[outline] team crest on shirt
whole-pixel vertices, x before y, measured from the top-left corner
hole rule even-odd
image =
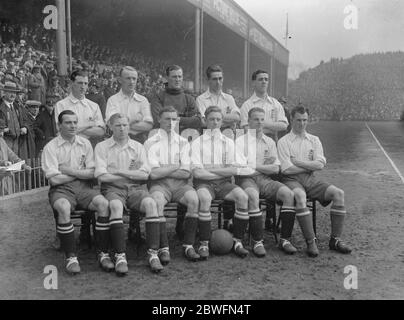
[[[309,160],[312,160],[310,161],[314,160],[314,151],[312,148],[309,152],[308,156]]]
[[[79,161],[79,170],[85,169],[86,167],[86,158],[85,154],[82,154]]]
[[[227,114],[230,114],[231,112],[231,110],[230,106],[227,106],[226,111]]]
[[[132,159],[129,166],[129,170],[138,170],[140,168],[141,164],[134,159]]]

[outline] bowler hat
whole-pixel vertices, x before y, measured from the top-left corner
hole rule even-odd
[[[10,81],[6,81],[4,84],[4,86],[2,88],[3,91],[8,92],[19,92],[20,90],[15,82]]]
[[[32,100],[27,100],[26,103],[27,106],[30,107],[38,107],[42,104],[41,103],[40,101]]]

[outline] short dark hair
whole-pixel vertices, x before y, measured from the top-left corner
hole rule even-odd
[[[178,111],[172,106],[165,106],[167,107],[163,107],[159,112],[159,116],[160,118],[162,114],[166,112],[176,112],[178,116]]]
[[[165,71],[165,72],[168,77],[171,71],[182,70],[182,68],[178,65],[171,65],[167,67]]]
[[[128,116],[122,113],[115,113],[112,115],[111,116],[108,121],[109,126],[112,126],[118,118],[119,119],[126,118],[128,121],[129,123],[129,119]]]
[[[206,70],[206,74],[208,79],[210,79],[211,74],[214,72],[222,72],[223,74],[223,68],[222,70],[221,66],[217,65],[213,65],[209,66]]]
[[[88,77],[88,72],[83,70],[76,70],[71,73],[70,78],[71,81],[75,81],[75,80],[77,76]]]
[[[267,71],[259,69],[260,70],[255,70],[257,71],[253,72],[252,76],[252,80],[255,81],[257,79],[257,75],[263,73],[265,73],[269,75],[269,73]]]
[[[264,113],[265,115],[265,113],[264,109],[263,109],[259,107],[253,107],[253,108],[249,110],[248,115],[248,119],[250,119],[253,113],[256,112]]]
[[[62,124],[63,120],[63,116],[68,115],[76,115],[77,118],[77,115],[71,110],[65,110],[61,112],[58,116],[58,123],[61,124]]]
[[[302,105],[299,105],[295,107],[291,110],[291,118],[295,118],[294,117],[296,113],[303,114],[307,113],[308,115],[310,114],[308,109]]]
[[[130,66],[124,66],[120,69],[119,74],[120,78],[122,76],[122,72],[125,70],[130,71],[134,72],[133,71],[137,72],[137,71],[134,67]]]
[[[218,112],[222,114],[222,110],[217,106],[210,106],[206,109],[205,114],[205,118],[207,118],[210,113],[214,112]]]

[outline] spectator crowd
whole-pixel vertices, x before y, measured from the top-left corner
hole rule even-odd
[[[302,72],[298,79],[289,83],[289,99],[292,104],[302,103],[309,107],[313,115],[321,119],[334,120],[397,120],[404,109],[404,52],[392,52],[368,54],[360,54],[348,59],[332,59],[328,62],[323,62],[315,68]]]

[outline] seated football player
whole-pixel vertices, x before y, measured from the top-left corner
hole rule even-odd
[[[331,234],[329,244],[329,249],[345,254],[349,254],[352,249],[340,239],[346,214],[344,196],[344,192],[335,186],[319,179],[315,176],[315,172],[323,169],[326,163],[321,142],[318,137],[307,133],[306,128],[308,121],[309,111],[303,106],[298,106],[291,110],[292,127],[291,131],[280,139],[278,143],[278,153],[281,164],[281,168],[283,177],[282,182],[293,190],[296,202],[296,216],[301,228],[307,244],[307,254],[312,257],[316,257],[319,253],[313,228],[312,221],[312,214],[306,205],[307,196],[320,202],[322,206],[327,206],[332,202],[330,213],[331,221]]]
[[[288,254],[292,254],[297,251],[290,241],[293,229],[295,217],[294,198],[293,192],[285,185],[271,178],[279,173],[280,167],[280,163],[278,159],[277,150],[274,140],[263,133],[263,125],[265,121],[265,111],[261,108],[256,107],[249,110],[248,115],[248,130],[246,134],[237,138],[236,143],[236,148],[247,158],[248,166],[254,170],[253,175],[246,177],[237,177],[236,182],[249,196],[249,222],[254,244],[254,253],[258,256],[265,256],[265,251],[263,244],[263,226],[262,213],[259,207],[259,200],[260,196],[270,201],[282,203],[280,214],[281,226],[281,235],[279,244],[279,248]]]
[[[233,250],[237,256],[244,257],[248,255],[248,251],[243,247],[242,240],[249,220],[248,211],[248,196],[242,189],[231,182],[231,178],[236,175],[250,174],[253,170],[243,167],[245,161],[241,155],[236,155],[234,141],[223,135],[220,129],[223,121],[223,115],[221,109],[215,106],[209,106],[205,112],[205,116],[207,128],[203,135],[194,140],[191,145],[191,162],[193,170],[194,186],[197,191],[200,203],[199,212],[199,231],[200,245],[198,252],[202,259],[209,257],[209,250],[208,243],[210,238],[211,226],[211,214],[210,209],[212,200],[217,199],[222,199],[235,202],[236,211],[234,216],[233,231],[234,243]]]
[[[146,152],[142,144],[129,138],[129,119],[125,114],[115,113],[110,118],[108,124],[113,133],[112,137],[98,144],[95,149],[95,159],[96,163],[95,176],[101,184],[101,191],[109,202],[110,214],[109,221],[104,222],[105,229],[109,227],[112,249],[115,253],[115,272],[119,275],[125,275],[128,271],[123,220],[123,212],[125,208],[146,214],[146,221],[145,225],[146,233],[146,242],[148,250],[148,261],[152,272],[160,272],[163,268],[157,255],[159,247],[159,218],[155,201],[148,192],[146,184],[150,173]]]
[[[89,209],[97,212],[97,226],[108,218],[109,213],[108,206],[108,201],[96,190],[92,188],[92,181],[94,178],[94,171],[95,167],[93,150],[91,144],[87,139],[77,135],[77,129],[78,117],[72,110],[64,110],[58,116],[58,123],[60,135],[52,139],[44,148],[41,160],[43,170],[50,183],[49,196],[49,200],[53,209],[57,211],[57,232],[59,236],[61,248],[64,252],[66,257],[66,271],[70,274],[77,274],[81,271],[77,255],[76,245],[74,233],[74,227],[70,219],[71,212],[77,207],[81,209]],[[102,232],[96,228],[96,237],[102,237]]]
[[[151,168],[149,190],[157,204],[160,220],[160,240],[159,257],[162,264],[165,265],[169,263],[170,258],[166,227],[166,220],[164,216],[164,208],[167,203],[172,201],[185,205],[187,208],[184,221],[184,239],[183,244],[185,257],[191,261],[195,261],[200,259],[193,246],[198,226],[198,219],[199,201],[198,196],[195,190],[189,182],[191,176],[190,169],[190,146],[187,140],[178,134],[178,129],[179,119],[177,110],[173,107],[168,106],[160,110],[159,115],[159,128],[155,134],[144,143],[148,154],[149,164]]]

